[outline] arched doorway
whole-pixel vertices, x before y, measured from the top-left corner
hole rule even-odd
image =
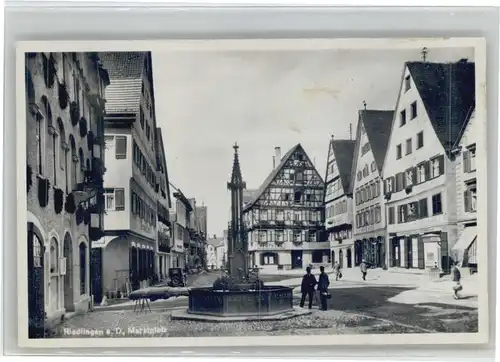
[[[343,268],[343,250],[339,250],[339,264],[340,268]]]
[[[352,268],[352,253],[351,248],[348,248],[347,251],[346,255],[347,261],[347,268]]]
[[[27,222],[27,250],[28,282],[28,320],[29,338],[44,338],[45,307],[44,290],[45,289],[44,276],[44,244],[41,232],[36,227],[32,222]]]
[[[72,246],[72,240],[70,234],[66,233],[64,237],[63,256],[66,260],[66,271],[63,282],[64,284],[64,308],[68,311],[74,311],[74,300],[73,277],[73,269]]]

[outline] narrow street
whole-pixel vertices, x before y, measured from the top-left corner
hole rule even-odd
[[[156,337],[214,336],[245,335],[284,335],[292,333],[304,335],[322,333],[331,334],[386,333],[474,332],[478,329],[477,308],[454,305],[452,296],[444,292],[439,303],[397,303],[389,300],[404,292],[411,291],[414,287],[381,286],[347,281],[334,282],[331,291],[332,297],[328,303],[329,311],[318,311],[316,301],[313,305],[313,314],[282,321],[222,323],[194,322],[170,320],[171,311],[187,307],[187,297],[180,297],[151,303],[151,312],[134,312],[132,302],[105,308],[98,308],[93,312],[83,315],[76,316],[64,322],[56,332],[56,337],[70,337],[70,331],[82,329],[102,331],[106,329],[127,331],[129,327],[140,328],[164,327],[165,331]],[[210,285],[220,274],[215,272],[189,276],[188,283],[193,286],[201,286]],[[263,277],[269,281],[296,281],[285,275]],[[294,293],[294,305],[298,306],[301,295]],[[113,334],[109,337],[121,337]]]

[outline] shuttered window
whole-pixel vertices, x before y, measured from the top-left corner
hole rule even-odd
[[[395,216],[394,207],[389,207],[388,210],[388,220],[389,224],[394,224],[395,220]]]
[[[115,210],[119,211],[121,210],[125,210],[125,193],[123,188],[116,188],[115,191]]]
[[[428,217],[428,211],[427,202],[427,198],[419,200],[418,211],[419,209],[419,216],[420,218],[424,218]]]
[[[397,174],[396,175],[396,185],[395,192],[397,192],[401,191],[404,187],[404,175],[403,173],[399,173]]]
[[[118,159],[126,159],[127,143],[127,138],[124,136],[116,136],[115,153],[115,158]]]

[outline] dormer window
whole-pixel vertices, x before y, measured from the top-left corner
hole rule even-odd
[[[404,80],[405,88],[405,92],[406,92],[411,88],[411,84],[410,75],[409,75],[405,77],[405,82]]]

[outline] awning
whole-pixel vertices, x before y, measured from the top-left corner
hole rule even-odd
[[[466,227],[463,231],[459,239],[456,244],[452,247],[451,251],[451,255],[454,261],[459,262],[464,262],[464,255],[468,248],[473,243],[477,236],[477,226],[472,226],[470,227]]]

